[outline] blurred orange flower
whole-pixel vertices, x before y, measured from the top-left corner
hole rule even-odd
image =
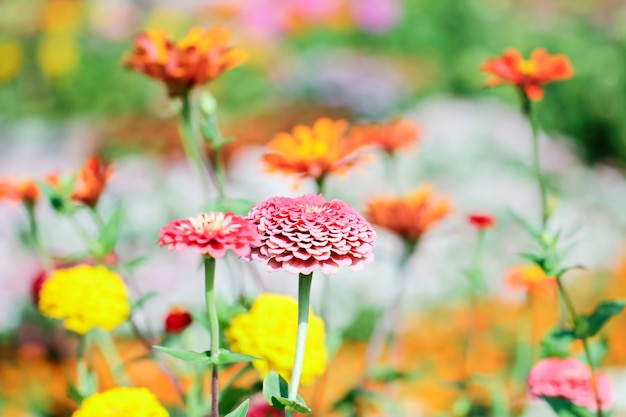
[[[99,157],[95,156],[88,159],[79,172],[77,181],[71,199],[80,202],[90,207],[95,207],[105,187],[112,172],[112,168],[109,163],[104,163]]]
[[[491,75],[486,84],[490,87],[506,84],[511,84],[517,86],[530,100],[537,101],[541,100],[543,96],[542,86],[554,81],[570,79],[573,75],[573,70],[570,60],[566,55],[560,54],[550,56],[545,48],[535,49],[528,60],[524,59],[520,52],[512,48],[507,48],[502,56],[487,60],[481,67],[481,71]]]
[[[33,203],[40,197],[40,191],[35,181],[31,179],[22,179],[20,180],[6,177],[1,179],[0,180],[0,200],[4,199],[13,200],[17,202]]]
[[[523,289],[527,291],[553,291],[556,287],[557,284],[554,278],[546,275],[542,269],[542,268],[535,264],[531,264],[529,265],[519,265],[511,267],[507,273],[506,278],[508,285],[513,288]]]
[[[449,214],[452,209],[451,203],[447,197],[435,195],[434,188],[427,184],[419,187],[405,196],[394,198],[377,198],[368,202],[368,208],[366,214],[367,219],[373,224],[387,229],[398,235],[408,242],[414,244],[420,239],[422,235],[433,227],[438,222]]]
[[[389,155],[393,155],[396,151],[407,148],[416,142],[419,136],[420,130],[418,126],[411,121],[403,119],[397,119],[388,123],[368,124],[356,125],[351,131],[350,136],[354,138],[357,142],[361,142],[365,145],[374,145],[379,147]]]
[[[301,125],[296,126],[291,133],[278,133],[267,145],[270,152],[263,156],[263,160],[269,172],[279,171],[284,174],[294,174],[315,179],[321,181],[329,174],[344,174],[351,168],[366,159],[354,152],[363,145],[345,135],[349,124],[344,120],[333,120],[326,118],[321,118],[316,121],[312,127]]]
[[[197,27],[190,30],[185,38],[176,43],[168,39],[164,32],[156,30],[149,30],[138,35],[135,39],[135,50],[125,57],[125,66],[159,80],[166,84],[170,97],[182,96],[195,86],[201,85],[216,78],[222,73],[239,65],[247,59],[247,55],[244,51],[227,45],[231,37],[230,31],[218,27],[207,30]]]

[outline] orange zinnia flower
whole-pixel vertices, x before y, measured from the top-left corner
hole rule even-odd
[[[20,180],[9,178],[0,179],[0,200],[5,199],[13,200],[19,202],[28,203],[32,204],[39,198],[40,192],[39,188],[36,183],[36,182],[30,179],[24,179]]]
[[[231,36],[230,31],[222,28],[214,28],[207,30],[199,28],[192,28],[185,38],[176,43],[168,39],[165,33],[157,30],[149,30],[138,35],[135,40],[135,50],[125,58],[125,62],[128,67],[161,81],[166,84],[170,97],[185,95],[190,89],[214,79],[224,72],[239,65],[246,60],[247,55],[244,51],[227,45]]]
[[[502,56],[487,60],[481,67],[481,71],[491,74],[486,84],[490,87],[505,84],[511,84],[517,86],[530,100],[537,101],[541,100],[543,96],[542,86],[554,81],[570,79],[573,75],[573,70],[569,58],[563,54],[549,55],[546,49],[540,48],[534,50],[528,60],[524,59],[520,52],[511,48],[507,48]]]
[[[285,174],[294,174],[315,179],[319,181],[329,174],[343,174],[365,158],[355,153],[362,145],[345,135],[349,124],[344,120],[338,120],[334,121],[326,118],[321,118],[316,121],[312,127],[300,125],[295,127],[291,133],[278,133],[268,144],[270,153],[263,155],[263,160],[269,172],[278,171]]]
[[[435,195],[433,186],[427,185],[422,185],[404,197],[392,198],[380,198],[374,199],[369,202],[366,216],[372,224],[388,229],[401,237],[410,244],[416,244],[420,237],[450,212],[452,208],[449,198]]]
[[[90,207],[95,207],[107,183],[109,178],[112,173],[112,169],[109,163],[104,163],[99,157],[95,156],[89,159],[83,166],[79,172],[78,177],[71,199],[82,203]]]
[[[509,286],[513,288],[523,289],[527,291],[544,290],[553,291],[557,284],[556,280],[552,277],[545,274],[541,267],[535,264],[531,264],[529,265],[520,265],[511,267],[507,273],[506,279]]]
[[[392,155],[398,150],[407,148],[417,141],[420,131],[418,125],[408,120],[398,119],[388,123],[370,124],[357,125],[353,128],[350,135],[356,140],[361,142],[365,145],[374,145],[379,147],[388,154]]]

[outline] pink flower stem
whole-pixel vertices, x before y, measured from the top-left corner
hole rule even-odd
[[[307,336],[310,304],[310,293],[312,281],[312,273],[306,274],[299,274],[298,301],[298,325],[294,361],[292,374],[288,392],[288,399],[293,401],[297,399],[299,385],[302,373]],[[286,411],[286,417],[293,417],[293,411]]]
[[[216,359],[219,354],[219,324],[215,300],[214,285],[216,259],[207,255],[204,257],[205,275],[206,306],[208,315],[211,344],[210,354],[212,359]],[[211,392],[212,394],[212,417],[219,417],[218,398],[218,365],[212,364]]]
[[[591,381],[594,395],[597,407],[597,417],[603,417],[603,412],[601,406],[601,402],[597,382],[595,366],[592,359],[587,336],[583,336],[582,339],[585,355],[587,361],[591,371]],[[573,304],[571,299],[566,291],[561,279],[560,275],[556,277],[559,292],[566,306],[571,318],[574,328],[577,328],[578,319],[578,315]]]

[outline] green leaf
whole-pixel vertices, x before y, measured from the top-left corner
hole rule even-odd
[[[540,239],[541,235],[541,234],[540,230],[531,225],[530,223],[523,218],[512,211],[510,211],[510,213],[514,220],[524,227],[524,228],[529,234],[537,239]]]
[[[67,214],[71,214],[76,210],[76,206],[69,200],[69,198],[60,193],[57,189],[46,182],[42,181],[38,181],[38,185],[43,194],[46,196],[50,204],[54,210],[60,213]]]
[[[545,263],[545,258],[542,256],[537,254],[527,253],[519,253],[518,256],[528,260],[537,265],[543,269],[543,267]]]
[[[129,271],[132,271],[139,267],[146,262],[149,258],[148,256],[141,256],[124,263],[121,265],[121,269]]]
[[[143,295],[138,299],[132,303],[131,308],[132,311],[134,311],[141,308],[149,301],[157,297],[158,293],[155,291],[151,291]]]
[[[220,349],[219,353],[216,358],[211,359],[212,363],[216,365],[223,365],[244,362],[250,362],[258,360],[265,360],[265,359],[243,354],[235,353],[230,351],[226,349]]]
[[[391,367],[385,367],[376,369],[370,372],[369,376],[374,380],[386,383],[396,381],[406,381],[410,380],[415,379],[416,375],[414,373],[406,372],[399,371]]]
[[[607,321],[617,314],[621,313],[626,306],[626,300],[607,300],[600,303],[592,313],[587,316],[588,322],[588,335],[591,337],[597,334]]]
[[[573,331],[576,338],[580,339],[584,339],[591,336],[589,333],[590,331],[590,324],[587,316],[581,315],[577,319],[575,323]]]
[[[279,398],[288,398],[288,384],[286,380],[275,371],[270,371],[263,380],[263,394],[268,403],[275,408],[282,410],[285,408],[283,404],[276,399]]]
[[[101,247],[99,249],[102,251],[98,255],[104,256],[112,252],[116,244],[118,239],[121,226],[122,210],[121,205],[118,205],[115,210],[108,222],[104,225],[99,241]]]
[[[70,381],[72,380],[68,380],[67,385],[67,396],[72,400],[79,404],[83,401],[85,397],[81,394],[77,387]]]
[[[554,357],[565,358],[570,356],[570,345],[576,338],[573,329],[565,329],[557,328],[550,331],[541,342],[541,357],[545,358],[548,357]]]
[[[300,397],[296,400],[290,400],[286,398],[280,397],[274,397],[280,404],[284,406],[283,408],[288,411],[297,412],[303,414],[309,413],[312,411],[304,402]]]
[[[565,399],[561,397],[542,397],[550,406],[556,413],[560,417],[595,417],[595,413],[592,412],[586,408],[576,405]]]
[[[219,393],[219,400],[220,408],[224,410],[233,410],[236,406],[238,404],[246,398],[249,398],[257,392],[247,388],[236,387],[230,386],[220,390]]]
[[[225,417],[245,417],[248,411],[249,405],[249,399],[248,399],[234,410],[226,415]]]
[[[209,356],[206,352],[198,352],[187,350],[173,348],[169,348],[164,346],[159,346],[157,345],[152,348],[160,351],[173,357],[187,362],[198,363],[211,364],[211,360]]]

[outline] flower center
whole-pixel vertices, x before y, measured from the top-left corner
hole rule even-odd
[[[227,216],[223,213],[211,213],[207,214],[203,213],[193,218],[188,219],[191,224],[197,233],[210,233],[219,231],[228,232],[238,228],[239,224],[232,224],[232,216]]]
[[[519,63],[519,64],[518,68],[521,73],[528,76],[534,75],[537,71],[537,66],[535,62],[528,60],[524,60]]]
[[[305,210],[305,213],[321,213],[327,210],[327,208],[323,206],[313,205],[308,204],[304,204],[303,206]]]

